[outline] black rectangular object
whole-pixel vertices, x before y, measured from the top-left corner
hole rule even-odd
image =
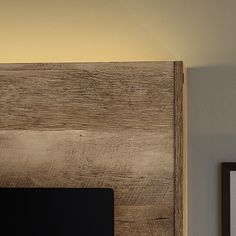
[[[113,190],[109,189],[55,188],[0,188],[0,213],[1,217],[0,222],[0,235],[9,236],[23,235],[26,236],[114,236],[114,197]]]

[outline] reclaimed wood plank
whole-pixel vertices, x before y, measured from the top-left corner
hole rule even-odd
[[[0,187],[78,187],[83,188],[100,187],[113,188],[115,192],[116,218],[116,223],[117,235],[150,235],[150,232],[156,232],[161,230],[164,232],[155,235],[166,235],[165,227],[168,231],[173,231],[174,223],[174,178],[173,137],[173,132],[165,133],[155,133],[139,131],[106,132],[96,131],[0,131]]]
[[[10,129],[37,130],[46,129],[50,130],[61,129],[123,129],[132,128],[153,130],[172,126],[174,117],[173,110],[174,83],[173,78],[173,62],[157,63],[143,63],[92,63],[58,64],[18,64],[0,65],[0,129]]]
[[[183,148],[183,140],[182,125],[183,121],[182,96],[182,62],[124,62],[120,63],[67,63],[9,64],[0,64],[0,187],[110,187],[115,190],[116,236],[146,236],[150,235],[165,236],[182,236],[183,228],[182,203],[183,189]]]

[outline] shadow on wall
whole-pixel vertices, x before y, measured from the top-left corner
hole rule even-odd
[[[199,67],[188,69],[188,125],[189,159],[189,236],[221,236],[221,184],[220,163],[228,161],[236,161],[236,66],[229,66],[224,66]]]

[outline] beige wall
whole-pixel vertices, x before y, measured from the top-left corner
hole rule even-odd
[[[161,60],[184,60],[188,67],[188,93],[189,127],[188,131],[189,141],[189,236],[220,236],[220,179],[219,162],[224,161],[231,161],[236,160],[236,102],[236,71],[235,67],[236,57],[236,16],[235,12],[236,6],[235,0],[129,0],[10,0],[0,0],[0,62],[41,62],[96,61]]]
[[[138,60],[165,60],[184,59],[188,66],[196,66],[231,62],[235,58],[234,45],[236,35],[234,11],[236,6],[235,1],[192,0],[65,0],[43,0],[39,1],[33,0],[0,0],[0,62],[40,62],[63,61],[115,61]]]
[[[158,37],[154,37],[149,29],[143,25],[142,18],[133,15],[125,1],[124,2],[112,0],[43,0],[39,1],[33,0],[0,0],[0,27],[1,31],[0,44],[0,62],[52,62],[71,61],[116,61],[139,60],[167,60],[174,57],[172,55]]]

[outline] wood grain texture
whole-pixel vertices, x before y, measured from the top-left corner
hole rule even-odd
[[[159,129],[163,127],[167,127],[173,125],[173,93],[174,89],[173,84],[173,62],[159,63],[95,63],[49,64],[18,64],[0,65],[0,125],[1,129],[26,129],[30,130],[41,129],[82,129],[86,128],[93,129],[120,129],[135,128],[149,130]]]
[[[173,235],[174,221],[174,179],[173,138],[173,132],[158,134],[149,132],[137,131],[108,132],[94,131],[86,131],[1,131],[0,134],[0,186],[23,187],[108,187],[113,188],[115,192],[116,214],[116,229],[117,235]]]
[[[112,187],[115,191],[116,216],[115,223],[116,235],[121,236],[180,236],[182,231],[182,165],[182,131],[181,86],[182,81],[181,72],[181,63],[167,62],[131,62],[127,63],[90,63],[34,64],[0,64],[0,187]]]
[[[174,145],[175,167],[175,236],[182,236],[184,232],[183,229],[183,221],[184,217],[183,212],[183,150],[184,145],[183,142],[183,87],[184,80],[183,67],[183,62],[175,62],[174,66],[175,76],[175,93],[174,91],[175,97],[174,113],[175,118],[174,122],[175,126],[174,127],[175,131],[174,138]]]

